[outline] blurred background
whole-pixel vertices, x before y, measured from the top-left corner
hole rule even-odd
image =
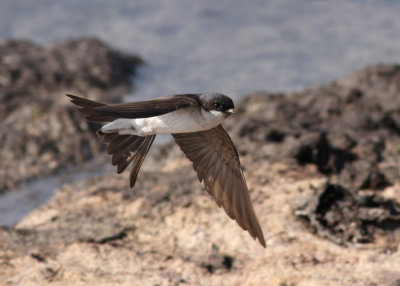
[[[234,0],[228,1],[130,0],[0,0],[0,276],[7,285],[45,285],[56,282],[67,285],[257,285],[400,285],[400,66],[400,0],[346,0]],[[95,131],[100,126],[88,122],[64,94],[70,93],[109,103],[147,99],[188,92],[222,92],[235,99],[237,114],[223,124],[237,146],[255,210],[264,231],[267,247],[265,251],[218,207],[198,181],[190,163],[175,144],[158,141],[147,156],[134,190],[129,188],[129,171],[118,175]]]
[[[291,91],[331,81],[371,64],[400,61],[400,16],[400,2],[391,0],[377,1],[325,1],[253,0],[244,2],[239,0],[227,1],[186,1],[126,0],[106,1],[70,0],[66,1],[40,0],[36,1],[18,0],[3,0],[0,4],[0,41],[11,38],[28,39],[37,43],[47,45],[56,41],[85,36],[96,36],[120,50],[137,53],[149,64],[140,73],[134,96],[138,98],[150,98],[176,93],[216,91],[225,93],[235,98],[258,90],[279,91]]]

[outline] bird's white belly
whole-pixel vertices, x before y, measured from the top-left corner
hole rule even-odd
[[[103,126],[101,130],[106,133],[117,132],[122,135],[132,135],[145,136],[157,134],[184,133],[206,130],[215,127],[223,121],[223,118],[210,115],[203,116],[204,114],[197,109],[189,108],[185,108],[173,112],[158,116],[146,118],[130,119],[125,119],[123,118],[115,120]]]

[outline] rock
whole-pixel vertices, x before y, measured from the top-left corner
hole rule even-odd
[[[386,118],[398,109],[399,79],[400,69],[396,66],[378,66],[365,69],[329,85],[287,95],[259,93],[248,96],[239,103],[237,115],[224,124],[239,150],[252,201],[265,235],[267,246],[265,250],[224,213],[207,194],[188,161],[175,144],[162,148],[148,158],[133,190],[129,189],[129,172],[118,175],[113,173],[63,186],[49,203],[36,210],[13,227],[0,228],[0,277],[9,285],[79,284],[96,285],[305,285],[397,285],[400,280],[398,268],[400,259],[399,208],[400,194],[399,167],[399,134]]]
[[[76,165],[92,157],[102,149],[102,145],[93,133],[94,125],[88,125],[76,109],[68,103],[64,93],[70,92],[109,102],[115,102],[120,101],[122,96],[132,88],[132,78],[138,65],[142,63],[141,59],[136,56],[123,54],[114,50],[99,40],[90,37],[58,43],[48,49],[27,41],[10,40],[0,44],[0,114],[1,123],[0,130],[1,159],[0,164],[0,192],[10,188],[15,188],[17,183],[36,177],[53,173],[60,170],[66,166]]]
[[[393,199],[384,198],[375,194],[356,196],[351,192],[341,186],[328,183],[315,190],[311,197],[316,199],[309,200],[304,204],[295,206],[295,213],[306,222],[307,227],[313,232],[342,245],[347,245],[350,243],[372,243],[377,235],[387,239],[386,244],[396,246],[398,239],[393,242],[393,236],[400,238],[400,204]]]
[[[394,184],[397,179],[393,174],[393,168],[398,168],[393,160],[397,155],[399,143],[398,121],[400,106],[400,100],[398,95],[400,91],[400,69],[399,65],[371,67],[328,85],[283,96],[279,94],[257,93],[244,100],[243,106],[239,112],[239,117],[243,116],[239,126],[235,126],[233,131],[237,132],[242,141],[241,145],[251,146],[255,150],[262,150],[262,145],[278,144],[278,149],[272,156],[274,160],[281,160],[285,158],[294,158],[299,165],[314,164],[322,174],[338,176],[339,180],[344,187],[357,190],[362,189],[380,189]]]

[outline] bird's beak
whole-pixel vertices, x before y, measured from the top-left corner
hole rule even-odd
[[[229,116],[234,114],[234,109],[230,109],[226,111],[225,112],[228,117]]]

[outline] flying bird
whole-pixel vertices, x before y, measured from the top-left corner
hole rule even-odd
[[[105,124],[96,132],[108,144],[107,153],[112,155],[112,164],[117,166],[117,172],[120,173],[126,169],[129,164],[133,162],[130,174],[130,186],[134,187],[141,166],[157,134],[171,134],[180,148],[192,163],[199,180],[203,182],[208,193],[213,196],[219,207],[223,207],[228,216],[234,220],[255,239],[257,238],[261,245],[265,248],[265,242],[263,233],[251,203],[248,188],[241,167],[237,150],[228,134],[221,125],[223,121],[234,113],[234,103],[228,96],[218,93],[203,93],[201,94],[186,94],[176,95],[145,101],[116,104],[106,104],[67,94],[71,98],[71,102],[77,105],[88,121],[97,122]]]

